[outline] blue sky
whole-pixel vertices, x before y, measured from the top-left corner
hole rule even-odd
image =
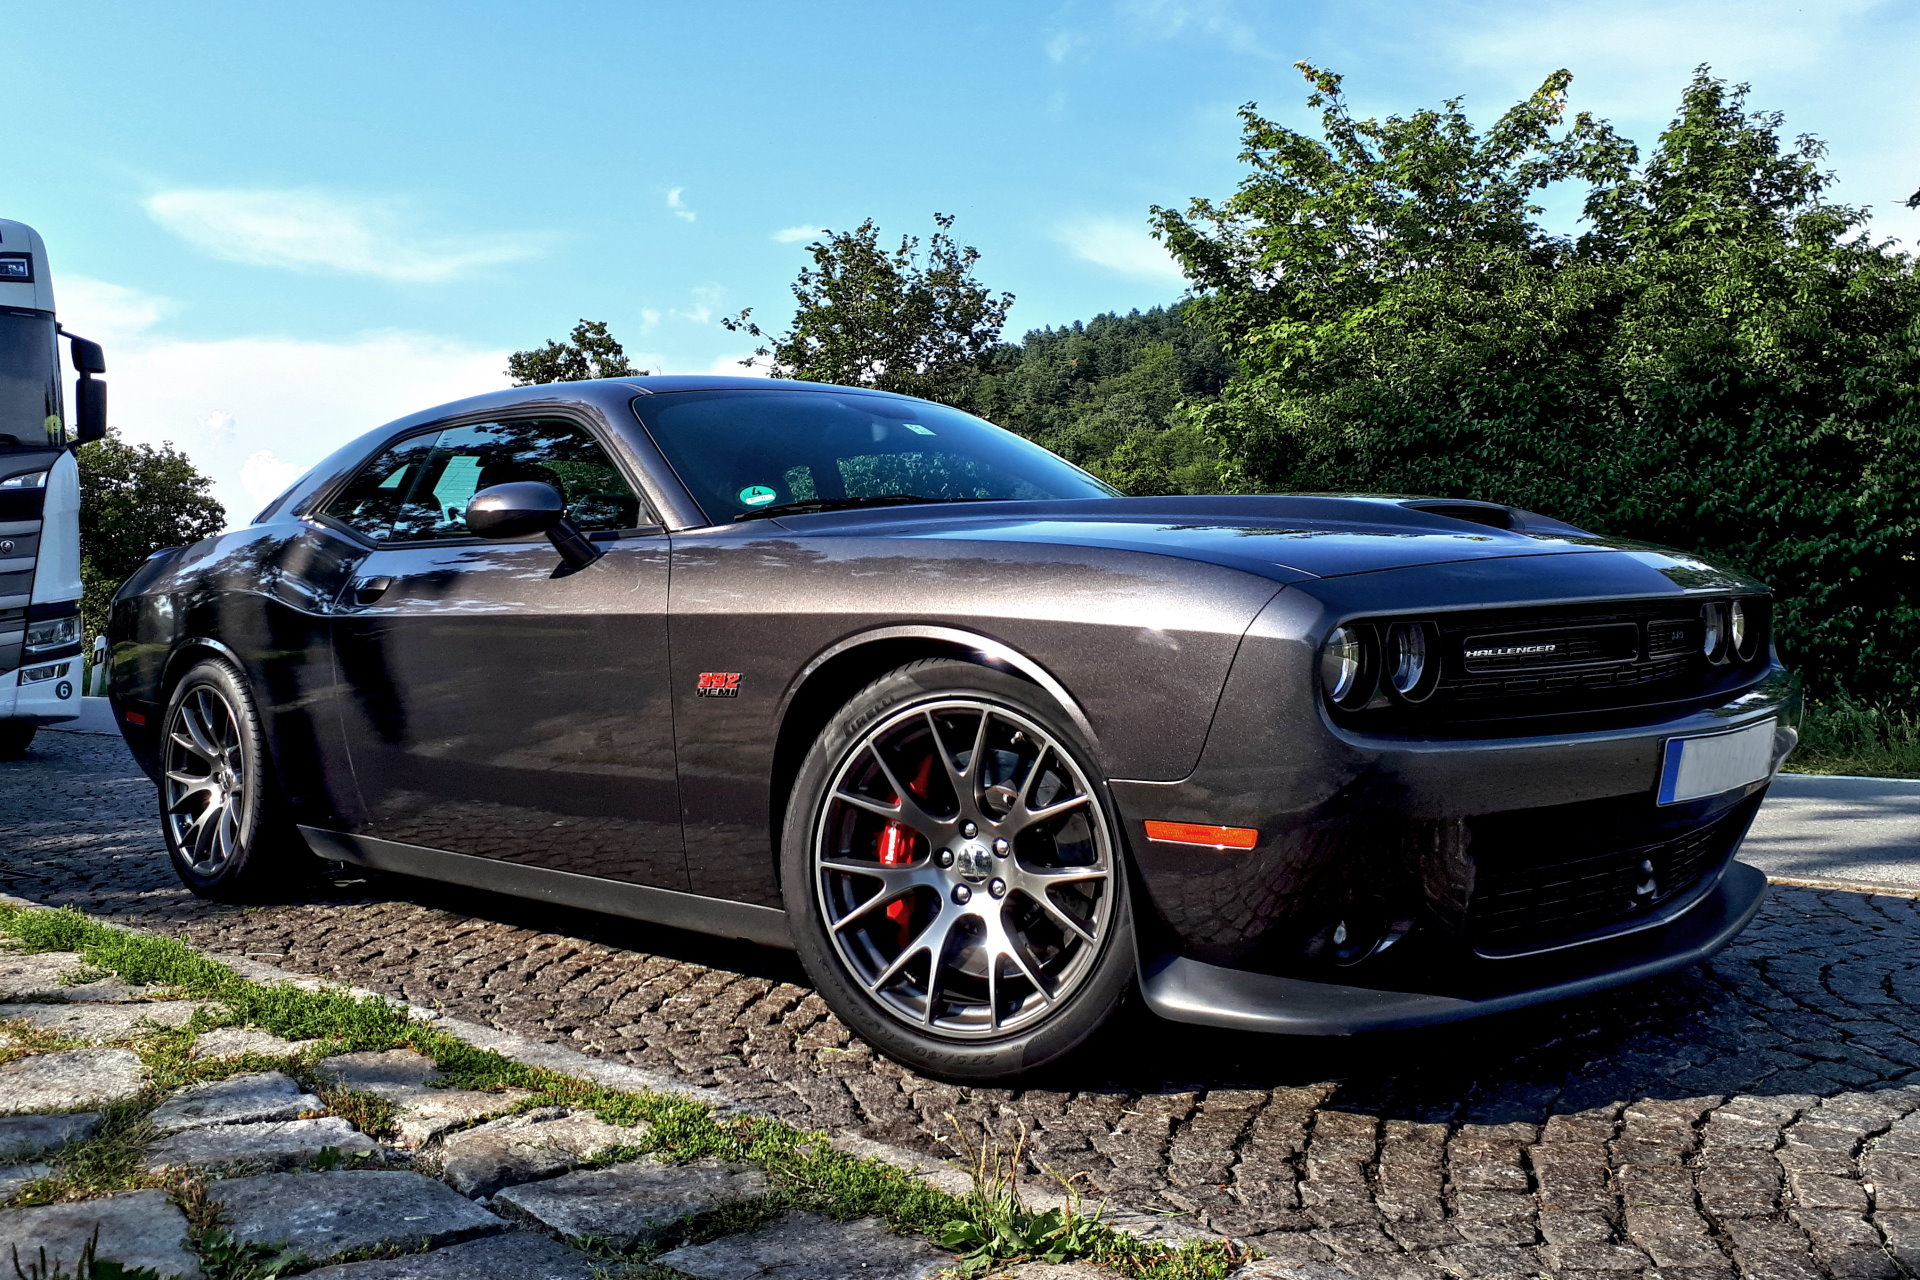
[[[732,369],[748,348],[717,319],[750,304],[761,319],[783,319],[809,230],[875,219],[888,235],[926,232],[935,209],[956,214],[959,238],[982,249],[981,278],[1018,296],[1008,333],[1177,298],[1182,282],[1144,232],[1148,206],[1229,192],[1240,173],[1235,108],[1246,101],[1304,127],[1296,58],[1341,71],[1360,112],[1410,111],[1455,94],[1488,119],[1562,65],[1575,72],[1572,100],[1650,144],[1696,62],[1754,85],[1753,105],[1787,111],[1787,130],[1825,137],[1844,200],[1875,206],[1878,233],[1920,240],[1920,218],[1897,204],[1920,185],[1920,7],[1909,0],[1687,0],[1269,3],[1252,0],[1073,0],[1059,4],[349,4],[297,7],[188,3],[14,6],[7,22],[8,144],[0,214],[32,223],[47,237],[64,320],[109,344],[116,423],[133,439],[176,441],[210,473],[237,521],[337,443],[401,413],[502,384],[505,352],[564,334],[581,315],[607,320],[639,363],[662,372]]]

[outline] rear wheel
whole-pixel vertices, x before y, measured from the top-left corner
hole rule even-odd
[[[1135,959],[1124,862],[1105,789],[1090,764],[1091,752],[1057,709],[1029,684],[997,671],[951,660],[928,660],[894,671],[857,695],[820,736],[797,778],[783,839],[783,890],[801,959],[835,1013],[882,1051],[917,1069],[949,1077],[980,1079],[1014,1075],[1060,1057],[1078,1046],[1114,1012],[1131,987]]]
[[[224,901],[257,901],[279,896],[311,870],[312,860],[283,812],[255,703],[240,672],[224,659],[209,659],[193,667],[175,686],[168,703],[161,743],[160,811],[170,859],[182,882],[197,895]]]
[[[18,759],[26,754],[36,736],[37,725],[21,721],[0,721],[0,759]]]

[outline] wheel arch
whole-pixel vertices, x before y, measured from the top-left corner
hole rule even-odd
[[[914,661],[931,658],[949,658],[1005,672],[1036,686],[1065,713],[1098,755],[1099,739],[1079,702],[1041,663],[997,640],[956,627],[896,625],[845,638],[814,657],[798,675],[781,702],[768,799],[771,854],[776,883],[779,877],[780,839],[793,784],[808,749],[828,722],[858,691],[882,675]]]

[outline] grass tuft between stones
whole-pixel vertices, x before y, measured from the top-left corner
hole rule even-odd
[[[181,1203],[194,1229],[194,1243],[212,1280],[260,1280],[313,1265],[225,1238],[197,1176],[142,1172],[138,1155],[153,1133],[145,1117],[167,1091],[248,1071],[283,1070],[322,1097],[335,1112],[373,1136],[391,1132],[392,1108],[382,1100],[317,1080],[310,1062],[335,1053],[409,1048],[433,1059],[448,1086],[475,1090],[526,1089],[534,1094],[517,1109],[558,1104],[594,1112],[611,1124],[647,1123],[633,1147],[607,1152],[591,1164],[606,1164],[644,1152],[678,1163],[703,1159],[750,1163],[767,1173],[769,1194],[692,1220],[679,1235],[681,1243],[698,1243],[758,1227],[796,1209],[840,1220],[878,1216],[898,1231],[939,1239],[978,1241],[970,1270],[1031,1260],[1016,1247],[1046,1227],[1047,1215],[1027,1211],[999,1187],[979,1183],[968,1196],[951,1195],[894,1166],[835,1150],[820,1132],[807,1132],[762,1116],[724,1116],[685,1096],[611,1089],[546,1069],[526,1066],[423,1023],[392,1002],[335,989],[259,983],[173,939],[100,924],[75,910],[0,905],[0,933],[27,951],[77,951],[86,963],[133,983],[171,987],[189,998],[218,1003],[237,1021],[291,1040],[321,1041],[300,1056],[195,1060],[190,1053],[195,1036],[225,1020],[203,1009],[181,1028],[146,1032],[134,1046],[155,1086],[140,1098],[109,1108],[100,1132],[54,1152],[55,1174],[19,1189],[12,1204],[44,1203],[139,1187],[163,1187]],[[1097,1214],[1077,1219],[1062,1260],[1088,1260],[1138,1280],[1218,1280],[1246,1259],[1224,1240],[1173,1245],[1145,1241],[1097,1222]],[[657,1249],[620,1259],[644,1276]]]

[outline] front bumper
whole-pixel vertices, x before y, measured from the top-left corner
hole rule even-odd
[[[20,670],[0,674],[0,719],[46,726],[74,720],[81,711],[80,694],[82,660],[76,656],[59,659],[35,660],[29,667],[33,669],[48,666],[67,668],[63,674],[22,684]]]
[[[1142,967],[1141,988],[1148,1007],[1168,1020],[1254,1032],[1325,1036],[1418,1028],[1524,1009],[1599,992],[1691,966],[1724,949],[1758,912],[1767,891],[1766,877],[1754,867],[1734,862],[1708,897],[1665,926],[1528,960],[1471,960],[1448,972],[1432,974],[1414,990],[1375,989],[1224,968],[1168,954]]]

